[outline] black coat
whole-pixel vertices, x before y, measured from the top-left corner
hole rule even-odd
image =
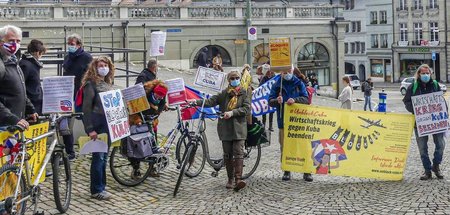
[[[0,69],[0,126],[16,125],[18,121],[25,118],[27,114],[35,113],[34,106],[28,98],[27,99],[25,82],[23,74],[20,68],[16,62],[9,59],[1,53],[0,55],[1,64]]]
[[[434,84],[432,78],[428,83],[424,83],[419,79],[418,81],[417,79],[418,85],[417,89],[415,93],[413,93],[413,87],[414,83],[410,85],[407,89],[405,96],[403,99],[403,101],[405,105],[405,107],[409,112],[414,113],[414,111],[411,97],[413,96],[427,94],[435,92],[441,91],[440,87],[438,84]]]
[[[152,72],[147,69],[144,69],[138,76],[135,83],[136,84],[142,83],[143,84],[149,81],[152,81],[156,79],[156,75]]]
[[[197,64],[198,66],[207,67],[207,53],[203,51],[199,54],[197,61]]]
[[[90,64],[92,60],[92,57],[90,53],[86,52],[81,48],[80,48],[74,53],[69,53],[69,54],[65,56],[63,65],[64,71],[63,75],[66,76],[75,76],[75,82],[74,97],[79,88],[80,88],[82,79]]]
[[[35,107],[37,113],[41,114],[42,110],[42,92],[40,78],[40,71],[42,67],[42,63],[35,59],[30,53],[26,53],[22,56],[22,60],[20,60],[19,65],[23,73],[25,80],[26,90],[27,96]]]

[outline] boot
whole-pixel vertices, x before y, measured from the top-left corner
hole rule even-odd
[[[309,173],[304,173],[303,177],[304,181],[308,182],[312,182],[313,180],[313,178],[311,174]]]
[[[444,177],[440,169],[439,164],[433,164],[432,169],[432,170],[435,174],[438,179],[443,179]]]
[[[431,180],[432,179],[432,175],[431,171],[425,171],[424,173],[420,178],[420,180]]]
[[[226,159],[224,160],[227,173],[228,179],[228,183],[227,181],[226,188],[228,189],[232,189],[233,187],[234,170],[234,163],[232,159]]]
[[[287,181],[291,180],[291,175],[290,171],[285,171],[282,178],[282,181]]]
[[[235,181],[235,185],[234,190],[237,191],[238,191],[242,189],[246,186],[246,182],[242,180],[243,164],[243,159],[235,159],[234,161],[234,165]]]
[[[273,121],[271,120],[269,120],[269,131],[273,132],[274,131],[273,126]]]

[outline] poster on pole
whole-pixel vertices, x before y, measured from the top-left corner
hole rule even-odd
[[[128,120],[128,113],[124,103],[122,94],[121,90],[117,89],[118,90],[113,90],[99,93],[100,98],[102,103],[104,112],[108,125],[110,137],[111,142],[114,142],[130,135],[130,132]]]
[[[155,57],[158,56],[163,56],[165,52],[166,38],[166,32],[158,31],[156,31],[151,33],[151,40],[150,55]]]
[[[122,90],[122,93],[128,109],[128,111],[130,115],[136,113],[144,111],[150,109],[150,106],[148,101],[146,95],[143,85],[141,83],[136,85],[135,85]]]
[[[195,80],[194,85],[207,88],[213,90],[217,92],[221,91],[223,84],[225,80],[225,73],[208,68],[202,67],[198,67],[198,68]]]
[[[73,98],[74,94],[74,76],[56,76],[52,77],[47,77],[43,78],[43,98],[42,113],[58,113],[73,112],[74,106]]]
[[[271,38],[269,41],[270,59],[270,63],[272,70],[288,68],[292,67],[291,66],[291,58],[290,43],[290,39],[288,38]]]
[[[414,111],[417,128],[418,133],[419,137],[445,132],[449,128],[448,117],[448,112],[446,102],[442,91],[426,94],[411,97],[412,102]]]
[[[169,105],[176,105],[185,103],[186,99],[187,99],[186,95],[185,88],[184,80],[181,78],[178,78],[174,79],[166,80],[165,83],[168,87],[168,101]]]

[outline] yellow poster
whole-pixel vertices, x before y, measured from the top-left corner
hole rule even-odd
[[[128,101],[127,100],[127,105],[129,113],[130,114],[132,114],[144,111],[150,109],[150,106],[146,97],[141,97],[136,99]]]
[[[269,40],[270,57],[270,61],[271,67],[291,67],[291,63],[290,44],[290,39],[288,38],[273,38]]]
[[[285,105],[284,126],[284,142],[282,162],[282,169],[286,171],[342,176],[348,176],[389,180],[402,180],[414,124],[414,116],[409,114],[398,114],[355,111],[295,104],[290,106]]]

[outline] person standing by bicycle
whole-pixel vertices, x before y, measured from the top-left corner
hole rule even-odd
[[[83,101],[82,110],[84,115],[83,120],[85,131],[89,136],[93,140],[97,139],[97,135],[103,133],[109,134],[108,126],[99,93],[113,90],[113,85],[112,85],[114,76],[115,68],[110,59],[106,57],[102,56],[93,60],[84,76],[82,80],[83,92]],[[92,153],[92,158],[90,172],[91,181],[90,186],[91,197],[100,200],[105,200],[109,199],[113,196],[106,191],[106,165],[108,153],[95,152],[97,153]],[[110,140],[108,137],[108,146],[110,146]]]
[[[303,82],[293,75],[293,69],[289,70],[286,70],[281,73],[281,77],[272,87],[269,98],[269,106],[277,108],[277,119],[279,131],[279,140],[280,144],[281,156],[282,157],[284,138],[284,104],[291,105],[295,103],[308,104],[308,94],[305,86]],[[285,181],[289,181],[291,178],[291,174],[289,171],[285,171],[282,180]],[[313,181],[312,175],[308,173],[303,174],[303,179],[308,182]]]
[[[242,88],[240,83],[241,75],[239,71],[231,71],[227,76],[229,87],[218,94],[213,96],[205,101],[205,107],[214,107],[218,105],[221,112],[224,113],[222,118],[219,119],[217,127],[219,138],[222,142],[224,157],[224,161],[227,173],[228,179],[226,186],[227,189],[233,189],[233,178],[235,181],[234,190],[238,191],[246,186],[246,182],[242,180],[244,149],[244,144],[247,137],[247,116],[251,111],[250,107],[251,103],[251,96]],[[202,105],[203,100],[193,100],[193,105],[198,106]]]
[[[38,116],[32,103],[27,97],[24,76],[18,64],[18,60],[15,54],[19,50],[22,37],[22,32],[20,28],[10,25],[0,28],[0,55],[1,59],[0,64],[0,127],[14,125],[18,125],[25,128],[29,128],[29,124],[25,119],[27,115],[31,116],[32,120],[36,121]]]

